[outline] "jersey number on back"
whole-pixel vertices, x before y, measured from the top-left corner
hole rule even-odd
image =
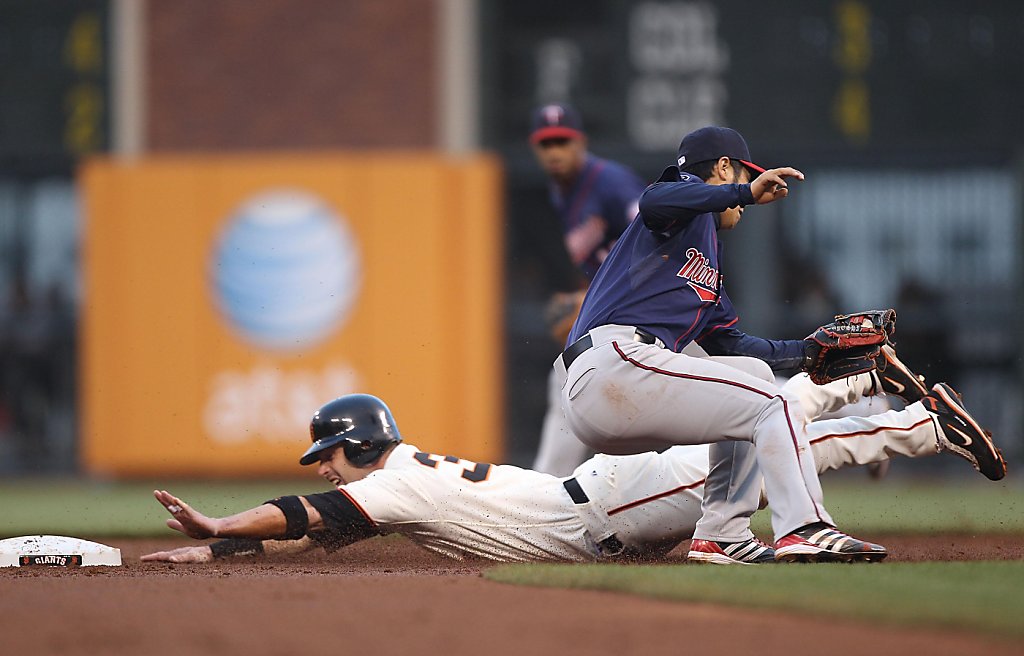
[[[418,452],[412,457],[420,463],[431,468],[437,468],[440,461],[456,464],[460,463],[460,459],[452,456],[441,456],[424,452]],[[472,469],[468,468],[464,468],[460,477],[472,482],[480,482],[486,480],[490,471],[491,465],[486,463],[471,463],[475,465]]]

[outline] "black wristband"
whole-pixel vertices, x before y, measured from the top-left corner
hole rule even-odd
[[[307,532],[309,519],[307,511],[298,496],[284,496],[264,502],[273,505],[279,508],[283,513],[286,519],[286,529],[283,539],[292,540],[296,540],[302,538]]]
[[[209,545],[214,559],[219,559],[235,555],[244,556],[263,554],[264,550],[262,540],[256,539],[231,538],[214,542]]]

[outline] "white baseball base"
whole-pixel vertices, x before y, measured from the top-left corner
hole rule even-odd
[[[0,567],[45,566],[118,566],[122,564],[120,550],[109,546],[73,537],[48,535],[33,535],[0,540]]]

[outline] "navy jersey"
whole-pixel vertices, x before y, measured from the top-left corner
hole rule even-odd
[[[568,339],[570,344],[596,325],[615,324],[641,327],[659,338],[673,351],[680,352],[689,342],[696,341],[711,355],[744,355],[764,360],[775,369],[796,368],[803,359],[803,340],[768,340],[747,335],[737,328],[738,317],[723,287],[723,277],[720,271],[721,251],[715,214],[728,208],[754,203],[749,184],[709,185],[695,176],[682,174],[677,181],[657,182],[646,189],[639,202],[640,219],[630,224],[607,257],[592,284]]]
[[[593,216],[599,216],[606,224],[603,236],[577,264],[588,278],[592,279],[613,243],[624,231],[637,212],[637,202],[645,186],[639,177],[629,169],[615,162],[599,158],[588,154],[580,174],[569,189],[565,192],[553,181],[549,187],[551,201],[561,220],[563,234],[567,237],[574,231],[582,227]]]

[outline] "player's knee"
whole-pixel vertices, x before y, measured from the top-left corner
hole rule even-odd
[[[734,365],[750,375],[770,383],[775,383],[775,376],[773,371],[767,363],[760,359],[747,357],[740,357]]]
[[[784,392],[770,398],[765,399],[759,415],[755,423],[757,427],[774,424],[781,421],[777,426],[784,426],[790,430],[802,430],[805,423],[805,413],[799,400]]]
[[[772,384],[776,384],[776,378],[774,372],[768,364],[761,359],[745,356],[714,356],[709,359],[728,366],[750,376]]]

